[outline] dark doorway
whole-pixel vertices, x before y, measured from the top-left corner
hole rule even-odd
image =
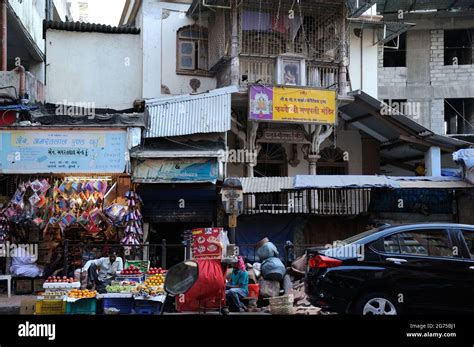
[[[199,223],[153,223],[151,226],[153,231],[150,235],[150,244],[162,244],[163,240],[166,240],[166,269],[184,260],[184,245],[182,244],[184,231],[202,227],[209,227],[206,224],[202,225]],[[162,251],[162,247],[153,247],[150,250],[150,259],[152,266],[155,265],[160,268],[163,263]]]
[[[278,144],[267,143],[263,143],[257,159],[257,164],[254,169],[255,177],[283,177],[287,176],[287,159],[286,152],[282,145]]]

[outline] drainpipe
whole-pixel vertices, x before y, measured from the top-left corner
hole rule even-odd
[[[24,99],[26,92],[26,72],[25,68],[21,65],[19,65],[12,71],[14,71],[20,75],[19,90],[19,100]]]
[[[231,84],[236,86],[240,86],[240,77],[239,54],[239,45],[238,12],[237,2],[232,8],[231,14],[232,18],[231,49]]]
[[[6,71],[7,69],[7,0],[0,0],[0,26],[1,48],[0,71]]]

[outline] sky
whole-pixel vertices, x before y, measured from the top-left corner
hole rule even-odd
[[[117,26],[119,22],[121,15],[125,2],[125,0],[73,0],[72,3],[84,2],[88,2],[88,22],[91,23],[104,24],[108,25]]]

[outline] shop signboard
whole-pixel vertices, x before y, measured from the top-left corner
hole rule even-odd
[[[0,173],[124,173],[126,164],[125,160],[127,152],[127,132],[123,130],[79,130],[75,131],[57,130],[0,130]]]
[[[277,87],[270,87],[257,85],[250,87],[249,98],[249,119],[255,121],[281,122],[290,123],[325,124],[335,124],[337,111],[336,108],[336,91],[332,90],[325,90],[309,88]]]
[[[190,182],[198,183],[199,182],[209,182],[216,183],[218,176],[218,165],[216,159],[202,158],[194,158],[192,159],[151,159],[143,161],[137,161],[133,170],[133,181],[139,183],[167,183]]]

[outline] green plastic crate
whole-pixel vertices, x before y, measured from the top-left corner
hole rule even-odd
[[[125,269],[131,268],[130,267],[130,265],[134,265],[135,268],[139,268],[142,272],[142,273],[146,273],[148,270],[150,265],[150,261],[134,260],[126,260],[125,265]]]
[[[97,300],[94,298],[89,298],[85,299],[81,299],[74,302],[67,302],[66,310],[66,314],[87,314],[92,315],[96,314],[97,304]]]

